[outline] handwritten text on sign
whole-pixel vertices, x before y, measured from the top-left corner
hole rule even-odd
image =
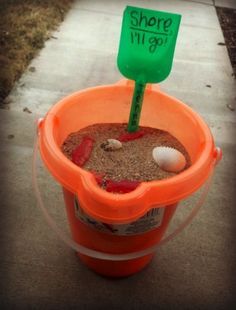
[[[130,13],[130,34],[131,44],[142,45],[147,46],[150,53],[155,53],[158,47],[165,46],[168,41],[168,37],[172,35],[172,30],[170,29],[172,24],[172,20],[170,17],[166,18],[154,16],[146,16],[144,12],[140,11],[132,10]]]

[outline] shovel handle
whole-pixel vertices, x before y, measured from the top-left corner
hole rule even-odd
[[[132,101],[129,119],[128,126],[128,131],[130,132],[134,132],[138,130],[139,123],[142,106],[144,93],[146,85],[147,84],[137,81],[135,81],[135,86]]]

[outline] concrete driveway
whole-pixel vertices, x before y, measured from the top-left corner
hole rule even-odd
[[[161,1],[155,0],[143,1],[108,1],[76,0],[65,20],[52,39],[46,42],[46,46],[32,62],[9,96],[10,103],[9,110],[0,109],[1,139],[0,157],[1,185],[0,237],[1,245],[0,268],[1,274],[0,307],[4,309],[210,309],[230,309],[235,302],[235,266],[236,256],[235,233],[236,222],[235,193],[236,184],[234,155],[236,151],[235,138],[235,82],[226,47],[218,44],[224,40],[212,0],[190,1],[173,0]],[[222,148],[224,156],[216,171],[211,189],[203,208],[195,220],[181,235],[159,250],[153,261],[145,270],[131,277],[120,280],[112,280],[100,277],[89,270],[79,261],[73,250],[67,247],[49,228],[36,204],[31,182],[31,162],[36,120],[44,115],[52,105],[67,94],[88,87],[117,82],[121,77],[116,65],[116,61],[123,10],[127,4],[183,14],[175,56],[173,69],[169,78],[159,85],[164,91],[186,103],[202,116],[212,131],[216,144]],[[39,163],[39,182],[46,205],[61,227],[68,231],[60,188]],[[173,225],[181,220],[186,214],[185,209],[181,208]],[[191,205],[196,201],[194,197],[186,203]]]

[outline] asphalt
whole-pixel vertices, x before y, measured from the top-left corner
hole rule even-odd
[[[1,249],[0,262],[1,278],[0,305],[1,309],[191,309],[231,309],[235,302],[235,265],[236,257],[235,234],[236,213],[235,206],[235,191],[236,185],[234,155],[236,151],[235,138],[235,82],[226,47],[218,44],[224,40],[213,2],[221,6],[223,1],[218,0],[184,1],[177,0],[161,1],[107,1],[77,0],[59,29],[46,44],[17,83],[8,98],[8,109],[0,109],[1,143],[0,154],[1,188],[0,235]],[[119,280],[113,280],[101,277],[86,268],[78,259],[73,250],[69,248],[51,231],[37,205],[32,186],[31,173],[32,154],[37,119],[44,116],[48,109],[60,99],[75,91],[93,86],[114,83],[122,77],[117,68],[116,61],[123,10],[127,4],[183,14],[172,72],[166,81],[160,84],[162,90],[186,103],[201,115],[211,130],[216,144],[223,150],[223,158],[216,170],[210,191],[202,209],[192,224],[174,240],[159,249],[150,265],[139,273],[131,277]],[[66,216],[60,188],[39,163],[39,182],[45,203],[58,223],[67,232]],[[177,214],[176,224],[188,213],[182,207]],[[224,1],[225,6],[234,7],[234,1]],[[186,205],[194,205],[196,196],[187,201]]]

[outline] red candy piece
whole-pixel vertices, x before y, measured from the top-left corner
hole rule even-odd
[[[81,142],[80,145],[75,148],[72,153],[72,162],[81,167],[82,167],[89,158],[93,148],[94,141],[92,138],[88,137],[84,137]]]
[[[122,142],[126,142],[130,141],[143,137],[145,133],[141,131],[137,131],[139,132],[127,133],[121,134],[118,138],[118,140]]]
[[[106,185],[106,191],[110,192],[121,193],[127,193],[132,191],[138,187],[141,183],[142,182],[136,181],[125,180],[119,181],[107,180]]]

